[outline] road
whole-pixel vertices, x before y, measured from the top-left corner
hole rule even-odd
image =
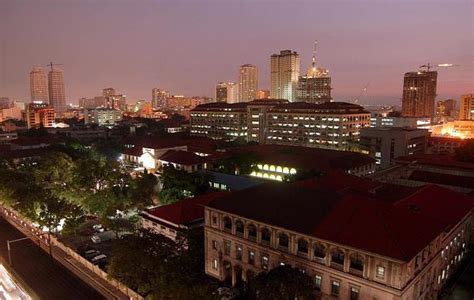
[[[474,299],[474,257],[472,251],[466,260],[465,264],[462,269],[458,270],[458,273],[454,274],[452,279],[447,285],[442,292],[439,298],[441,300],[458,300],[465,299],[467,300]]]
[[[104,299],[104,297],[92,288],[75,276],[69,271],[51,258],[42,250],[30,240],[25,240],[11,245],[11,250],[12,266],[19,277],[42,299],[54,300],[57,299]],[[5,261],[8,261],[6,241],[24,237],[23,234],[2,218],[0,218],[0,254]]]

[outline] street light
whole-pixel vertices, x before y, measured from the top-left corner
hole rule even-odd
[[[13,240],[7,240],[8,259],[9,265],[12,266],[11,257],[11,248],[10,244],[17,242],[23,241],[24,240],[28,240],[32,238],[30,237],[24,237],[22,238],[21,238]],[[51,242],[49,240],[49,247],[51,257],[52,255]],[[40,239],[40,235],[38,235],[38,245],[39,245],[41,249],[41,247],[40,243],[41,243]]]

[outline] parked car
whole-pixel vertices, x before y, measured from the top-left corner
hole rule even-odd
[[[97,250],[93,249],[91,250],[85,251],[83,255],[86,259],[90,259],[101,254],[101,252]]]
[[[94,235],[91,237],[91,241],[95,244],[101,243],[102,240],[101,239],[98,235]]]
[[[91,262],[95,264],[98,264],[99,262],[104,260],[108,258],[107,257],[105,254],[101,254],[99,255],[98,255],[90,259]]]
[[[95,224],[97,225],[93,225],[93,229],[97,232],[104,232],[105,230],[105,228],[101,225],[103,224]]]

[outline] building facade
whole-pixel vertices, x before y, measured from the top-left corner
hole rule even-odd
[[[428,117],[433,118],[434,116],[435,101],[437,86],[437,71],[419,71],[417,72],[411,72],[405,73],[402,100],[402,116],[407,117]]]
[[[84,110],[84,120],[85,124],[96,124],[100,126],[112,126],[118,121],[122,120],[122,113],[119,111],[114,109],[100,108],[89,110]]]
[[[49,101],[49,97],[48,80],[46,73],[41,66],[34,66],[30,73],[30,83],[31,101],[42,101],[46,103],[50,102]]]
[[[215,98],[216,102],[235,103],[239,102],[239,85],[235,83],[229,82],[219,82],[216,86]]]
[[[425,129],[429,129],[431,124],[431,118],[427,117],[399,117],[381,116],[377,116],[372,113],[370,127],[376,127],[374,128],[385,127],[403,127],[412,128]]]
[[[269,99],[270,97],[270,91],[268,90],[260,90],[257,92],[257,96],[256,99]]]
[[[64,80],[63,71],[56,66],[52,66],[51,70],[48,73],[49,97],[49,103],[54,109],[56,113],[62,113],[66,111],[66,101]]]
[[[279,54],[273,54],[271,57],[271,83],[270,98],[277,99],[285,99],[291,102],[296,101],[296,90],[300,73],[300,62],[299,55],[296,51],[286,50],[281,50]]]
[[[474,94],[467,94],[461,96],[460,105],[459,119],[462,120],[474,120]]]
[[[447,100],[442,100],[437,102],[436,109],[436,117],[440,118],[451,117],[452,117],[456,109],[456,101],[453,99],[445,99]]]
[[[157,88],[153,88],[152,91],[152,103],[153,109],[158,109],[162,108],[166,106],[166,99],[170,97],[170,93],[168,91],[161,89]]]
[[[247,102],[255,100],[257,98],[258,84],[258,71],[256,66],[250,64],[246,64],[239,67],[239,90],[238,94],[239,98],[239,102]]]
[[[205,207],[205,270],[208,275],[235,285],[242,281],[249,282],[258,274],[272,269],[280,265],[291,265],[313,278],[316,289],[315,299],[436,299],[437,294],[466,256],[471,230],[473,202],[462,194],[434,186],[422,188],[393,203],[388,202],[368,191],[356,196],[339,191],[331,192],[321,189],[298,185],[263,185],[221,196]],[[443,210],[451,207],[444,196],[460,203],[454,218],[443,215]],[[268,207],[280,207],[280,214],[268,214]],[[412,212],[412,207],[418,207],[418,213]],[[333,178],[343,182],[345,178]],[[371,182],[363,184],[375,187]]]
[[[368,152],[369,156],[376,160],[377,169],[384,169],[395,165],[395,159],[400,156],[424,154],[427,150],[428,146],[429,133],[427,129],[395,128],[397,127],[385,127],[381,128],[365,128],[361,130],[360,143],[362,149]]]
[[[47,128],[55,126],[55,112],[54,108],[47,104],[47,103],[37,101],[28,104],[26,108],[26,116],[28,128],[34,128],[45,127]]]

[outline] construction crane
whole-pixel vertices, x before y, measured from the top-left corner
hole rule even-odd
[[[367,83],[364,87],[361,92],[357,97],[352,100],[353,103],[356,104],[359,102],[360,98],[364,96],[370,84],[371,83]]]
[[[434,65],[434,66],[429,63],[427,63],[427,64],[419,66],[419,69],[425,68],[426,70],[427,71],[431,71],[429,70],[433,68],[450,67],[455,67],[459,65],[456,65],[449,63],[438,64]]]
[[[54,63],[51,61],[50,63],[45,66],[49,66],[51,68],[51,72],[53,70],[53,66],[64,65],[62,64]]]

